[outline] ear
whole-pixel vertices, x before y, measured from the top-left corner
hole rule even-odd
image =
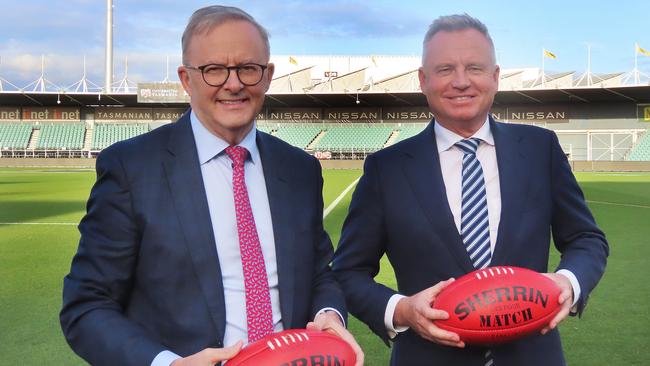
[[[494,81],[496,86],[496,90],[498,90],[500,77],[500,67],[497,65],[495,65],[495,70],[493,76]]]
[[[265,84],[265,89],[268,91],[271,81],[272,81],[275,68],[275,65],[272,63],[268,63],[266,71],[265,79],[264,79],[266,86]]]
[[[183,87],[186,93],[191,96],[190,77],[187,69],[183,66],[179,66],[177,69],[177,73]]]
[[[424,92],[426,87],[426,75],[423,69],[423,67],[420,67],[418,70],[418,76],[420,85],[420,89]]]

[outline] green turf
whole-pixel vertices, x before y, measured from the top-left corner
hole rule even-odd
[[[56,223],[60,225],[0,225],[0,297],[0,365],[34,365],[45,363],[56,365],[66,365],[85,364],[68,349],[60,329],[58,315],[61,304],[61,293],[62,279],[69,269],[71,258],[76,248],[79,235],[76,226],[83,213],[84,207],[94,176],[93,172],[76,172],[48,171],[29,169],[16,170],[2,169],[0,173],[0,223]]]
[[[0,270],[0,365],[36,365],[44,363],[55,365],[72,365],[83,364],[68,348],[59,328],[58,311],[60,307],[62,278],[67,272],[78,241],[76,226],[84,211],[85,201],[94,178],[93,171],[69,171],[34,169],[0,169]],[[648,365],[648,359],[644,351],[650,335],[650,286],[648,266],[650,227],[650,174],[637,173],[581,174],[577,176],[598,222],[606,233],[611,247],[611,255],[605,276],[590,298],[590,303],[582,319],[570,319],[561,326],[566,356],[570,365]],[[362,324],[351,318],[350,327],[364,349],[368,365],[387,365],[390,350]],[[362,173],[357,170],[325,170],[324,202],[326,208],[353,181]],[[325,219],[325,226],[336,244],[351,196],[351,191]],[[385,259],[378,280],[392,287],[396,285],[390,268]],[[20,223],[55,223],[59,225],[16,225]],[[551,260],[551,267],[558,261],[556,253]]]

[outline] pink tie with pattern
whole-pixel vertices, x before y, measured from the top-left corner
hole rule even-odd
[[[233,190],[238,232],[243,270],[246,295],[246,304],[248,339],[249,343],[260,339],[273,332],[272,312],[268,282],[264,259],[246,187],[244,171],[244,163],[248,155],[248,150],[240,146],[229,146],[225,151],[233,163]]]

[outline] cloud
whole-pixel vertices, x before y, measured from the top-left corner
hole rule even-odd
[[[41,55],[45,55],[45,77],[57,85],[66,86],[81,78],[83,71],[83,55],[87,57],[87,78],[98,84],[103,84],[104,76],[105,14],[105,2],[93,0],[70,0],[59,6],[44,0],[15,3],[0,15],[0,34],[6,34],[5,38],[0,37],[1,76],[21,87],[37,79],[41,69]],[[295,48],[295,40],[314,46],[312,52],[323,54],[346,53],[340,46],[350,40],[357,42],[377,42],[384,37],[397,37],[422,33],[422,28],[414,25],[428,23],[414,10],[395,9],[393,4],[351,2],[337,0],[328,2],[282,2],[270,7],[266,1],[230,2],[246,9],[270,31],[274,49],[276,44],[282,49]],[[171,79],[176,79],[176,68],[180,61],[180,38],[190,14],[203,5],[191,0],[181,2],[169,0],[153,1],[114,0],[113,14],[114,80],[121,80],[124,76],[124,58],[129,57],[128,79],[135,81],[160,81],[168,74]],[[168,72],[165,63],[166,55],[171,57]]]
[[[571,8],[558,13],[551,4],[565,4],[560,0],[552,0],[545,6],[515,3],[500,7],[492,3],[467,0],[434,4],[424,0],[408,0],[397,2],[385,0],[368,1],[354,0],[309,1],[293,0],[271,3],[265,0],[241,0],[225,2],[245,9],[270,31],[272,54],[318,55],[419,54],[422,37],[428,25],[437,15],[467,12],[480,18],[489,26],[500,56],[511,67],[540,66],[539,47],[550,47],[563,57],[557,60],[558,67],[569,70],[580,70],[584,68],[586,57],[584,42],[602,42],[602,49],[593,48],[593,71],[601,72],[632,69],[633,60],[631,48],[635,41],[650,49],[650,41],[642,30],[642,12],[630,14],[629,27],[598,27],[611,12],[599,8],[576,18]],[[81,78],[83,55],[87,56],[88,78],[100,84],[104,77],[104,58],[106,4],[104,0],[69,0],[58,2],[47,0],[6,1],[0,13],[0,76],[23,87],[40,76],[40,55],[46,55],[46,77],[58,84],[69,84]],[[170,77],[174,75],[181,51],[180,37],[188,19],[194,10],[208,4],[207,0],[114,0],[114,59],[116,80],[122,77],[124,56],[129,56],[129,79],[155,82],[165,77],[165,55],[171,56]],[[650,57],[639,56],[639,68],[646,72],[650,67]],[[616,3],[603,5],[616,8]],[[521,14],[536,14],[533,18]]]

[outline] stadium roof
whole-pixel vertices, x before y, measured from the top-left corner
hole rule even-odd
[[[271,84],[266,103],[268,107],[365,107],[426,106],[426,100],[419,90],[418,70],[420,63],[420,56],[273,56],[272,60],[276,66],[274,79]],[[625,102],[650,103],[650,84],[630,85],[625,83],[622,73],[600,75],[588,73],[578,76],[573,72],[548,73],[536,68],[502,69],[495,104],[500,105],[533,104]],[[73,107],[122,106],[159,107],[182,107],[187,105],[187,95],[149,100],[159,103],[148,103],[138,102],[136,88],[116,88],[108,94],[95,90],[88,92],[67,89],[37,90],[26,88],[11,90],[0,88],[0,106],[48,106],[57,105]],[[183,91],[179,83],[165,84],[173,91]],[[155,88],[156,83],[140,84],[142,92],[147,88]]]
[[[650,103],[650,86],[602,87],[583,87],[538,89],[500,90],[495,97],[495,105],[570,103],[604,103],[619,102]],[[367,90],[369,91],[339,92],[275,92],[267,94],[266,106],[271,107],[348,107],[357,106],[361,107],[400,106],[426,106],[426,98],[419,92],[391,92],[383,90]],[[96,107],[101,106],[182,107],[187,103],[138,103],[136,94],[63,93],[47,92],[25,92],[5,91],[0,93],[0,106],[48,106],[57,105],[71,107]]]

